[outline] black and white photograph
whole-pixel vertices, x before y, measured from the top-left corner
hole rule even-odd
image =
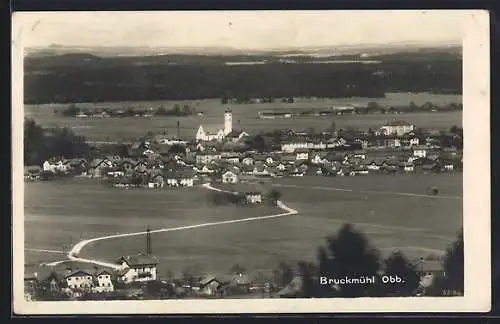
[[[131,313],[232,313],[486,311],[490,310],[489,21],[488,12],[450,10],[352,11],[266,11],[18,12],[13,15],[12,44],[13,62],[13,259],[14,311],[25,314]]]

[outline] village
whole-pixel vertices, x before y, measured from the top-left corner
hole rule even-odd
[[[119,188],[140,187],[144,188],[191,187],[207,182],[220,183],[244,183],[267,178],[314,176],[357,176],[373,174],[391,174],[398,173],[409,174],[435,172],[455,172],[461,170],[463,138],[459,128],[445,132],[417,129],[415,125],[399,120],[394,120],[382,125],[375,131],[361,132],[345,131],[314,133],[286,130],[276,131],[272,134],[274,142],[266,148],[261,142],[267,141],[266,137],[260,134],[253,137],[243,130],[233,130],[231,111],[224,113],[224,126],[219,128],[200,126],[194,140],[190,140],[159,134],[128,145],[124,155],[107,155],[96,157],[89,161],[84,158],[74,158],[54,157],[39,165],[25,167],[24,178],[28,181],[47,180],[70,176],[75,176],[109,180],[110,185]]]
[[[25,167],[25,181],[40,181],[76,177],[98,179],[118,190],[141,187],[145,190],[157,190],[180,187],[193,187],[209,183],[242,194],[244,204],[263,204],[269,194],[256,184],[282,177],[340,177],[426,173],[437,172],[462,172],[462,130],[453,128],[446,132],[417,129],[415,125],[399,120],[393,120],[373,131],[361,132],[346,131],[311,133],[288,130],[276,131],[267,137],[274,137],[278,140],[266,150],[258,143],[266,140],[262,134],[254,136],[243,130],[234,130],[232,126],[232,112],[225,111],[223,126],[216,128],[200,125],[193,140],[157,134],[128,146],[125,155],[107,155],[91,159],[54,157],[39,165]],[[150,252],[151,237],[148,231],[148,251],[144,254],[133,256],[123,256],[113,268],[71,264],[66,267],[59,265],[53,267],[40,265],[25,267],[25,286],[26,298],[34,300],[59,299],[156,298],[207,297],[232,295],[277,297],[284,296],[297,283],[290,278],[288,285],[276,286],[270,281],[251,278],[242,271],[234,270],[231,275],[223,277],[194,277],[178,279],[159,278],[157,271],[158,260]],[[438,194],[438,189],[434,188],[431,194]]]

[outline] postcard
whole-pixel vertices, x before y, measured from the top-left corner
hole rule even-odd
[[[15,12],[12,19],[13,257],[13,297],[15,314],[160,314],[418,312],[489,312],[491,304],[490,216],[489,19],[487,11],[455,10],[354,10],[350,11],[245,11]]]

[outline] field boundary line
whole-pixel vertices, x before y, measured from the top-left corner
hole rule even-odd
[[[303,189],[326,190],[336,191],[364,193],[380,194],[395,195],[413,197],[427,198],[442,199],[453,199],[462,200],[463,198],[459,196],[439,195],[415,194],[411,193],[397,192],[388,191],[368,190],[357,190],[353,189],[339,188],[324,186],[304,186],[296,185],[276,184],[272,184],[272,186],[277,187],[292,188]]]
[[[285,211],[284,213],[275,214],[271,215],[250,217],[241,219],[221,221],[205,223],[169,228],[165,228],[153,230],[150,231],[151,234],[156,233],[177,231],[214,226],[219,225],[238,223],[282,217],[294,215],[298,214],[298,211],[289,207],[281,201],[279,199],[276,206]],[[148,233],[147,231],[143,231],[139,232],[119,234],[105,236],[81,241],[72,247],[72,248],[67,254],[69,260],[74,261],[99,265],[105,267],[116,269],[120,269],[121,265],[111,263],[92,259],[80,258],[78,255],[84,247],[90,243],[110,239],[144,235]],[[212,187],[210,183],[202,184],[202,187],[210,190],[222,192],[233,193],[232,192]],[[46,265],[52,266],[61,263],[61,261],[55,261]]]

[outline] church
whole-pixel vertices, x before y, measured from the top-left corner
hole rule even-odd
[[[248,134],[244,132],[233,131],[232,118],[232,113],[229,109],[224,112],[224,126],[206,126],[200,125],[196,134],[196,141],[217,141],[221,142],[226,139],[238,140],[245,136],[248,136]]]

